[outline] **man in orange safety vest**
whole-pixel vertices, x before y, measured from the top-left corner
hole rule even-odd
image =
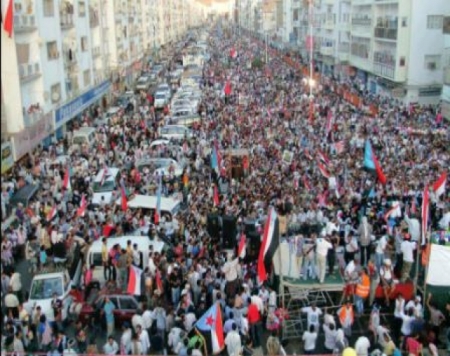
[[[369,296],[370,290],[370,279],[367,272],[366,268],[363,268],[359,273],[359,278],[356,287],[354,296],[354,300],[357,314],[360,315],[363,313],[364,309],[364,300]]]

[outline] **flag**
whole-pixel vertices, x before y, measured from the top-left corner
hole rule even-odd
[[[320,194],[318,194],[317,198],[319,207],[325,207],[327,206],[326,197],[326,193],[324,192]]]
[[[276,213],[274,208],[270,208],[269,213],[266,220],[264,230],[263,240],[260,248],[257,267],[258,273],[258,277],[260,282],[264,282],[267,278],[267,271],[270,267],[272,263],[272,259],[278,246],[279,242],[279,221]]]
[[[222,314],[219,302],[214,303],[194,325],[194,328],[203,335],[205,340],[208,351],[208,353],[213,354],[219,354],[223,350],[225,346],[223,329]]]
[[[83,194],[81,199],[80,206],[77,210],[77,217],[81,217],[84,216],[86,208],[87,208],[87,200],[86,202],[85,194]]]
[[[272,116],[270,110],[266,108],[266,112],[268,116],[269,120],[273,119],[272,118]]]
[[[70,173],[69,167],[67,167],[64,175],[63,184],[63,189],[68,190],[66,191],[71,191]]]
[[[317,156],[320,162],[321,162],[326,166],[328,166],[330,164],[330,160],[326,154],[319,150],[317,154]]]
[[[213,206],[216,207],[220,204],[218,203],[220,203],[218,190],[216,185],[214,185],[213,190]]]
[[[56,215],[56,206],[53,206],[49,212],[48,213],[46,217],[46,218],[48,222],[52,220],[53,220],[53,219]]]
[[[345,143],[343,140],[335,143],[334,144],[334,148],[337,154],[339,154],[343,153],[343,152],[345,148]]]
[[[126,191],[124,183],[124,181],[122,178],[121,183],[121,188],[120,186],[121,194],[121,205],[122,211],[127,211],[128,207],[128,205]]]
[[[227,81],[224,88],[224,94],[227,96],[231,95],[232,90],[231,83],[228,79]]]
[[[127,293],[131,295],[140,296],[141,294],[141,278],[143,271],[143,270],[135,266],[131,265],[129,268],[129,275]]]
[[[238,257],[241,258],[245,258],[246,254],[246,237],[244,232],[241,233],[239,244],[238,247]]]
[[[299,179],[298,177],[294,177],[293,182],[293,186],[294,190],[298,190],[299,186]]]
[[[230,57],[234,59],[235,58],[237,57],[237,52],[234,47],[232,49],[231,47],[230,53]]]
[[[422,204],[422,238],[421,245],[425,245],[426,243],[426,238],[428,225],[429,211],[429,189],[428,185],[426,185],[423,193]]]
[[[400,206],[399,203],[395,203],[397,204],[394,204],[392,208],[388,210],[384,216],[384,219],[387,223],[389,218],[395,211],[397,211],[398,210]]]
[[[218,171],[219,167],[218,156],[217,151],[215,146],[213,146],[210,159],[211,169]]]
[[[12,37],[14,26],[14,1],[12,0],[2,0],[2,20],[3,28],[10,38]]]
[[[416,214],[417,212],[417,206],[416,206],[417,204],[416,197],[413,197],[412,200],[410,212],[412,214]]]
[[[381,184],[385,185],[387,182],[386,176],[385,176],[377,159],[374,153],[371,145],[369,140],[366,140],[365,144],[364,161],[364,167],[370,170],[374,170],[376,172],[378,180],[379,180]]]
[[[447,172],[443,172],[438,179],[433,185],[433,190],[436,196],[437,197],[438,197],[444,193],[446,188]]]
[[[325,165],[319,162],[318,161],[318,166],[319,170],[324,177],[328,179],[328,177],[329,179],[331,175],[330,173],[325,166]]]
[[[161,204],[162,184],[162,178],[159,174],[158,177],[157,199],[156,208],[154,214],[154,221],[155,225],[158,225],[160,220],[161,214]]]

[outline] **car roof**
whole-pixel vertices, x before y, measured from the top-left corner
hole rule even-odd
[[[112,168],[108,167],[107,169],[108,169],[107,175],[105,181],[111,181],[115,180],[115,179],[120,172],[119,168]],[[103,168],[101,168],[97,174],[94,180],[94,182],[101,182],[103,175]]]

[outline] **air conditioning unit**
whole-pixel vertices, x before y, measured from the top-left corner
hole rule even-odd
[[[435,62],[431,62],[429,63],[428,64],[428,69],[431,70],[436,70],[437,66]]]

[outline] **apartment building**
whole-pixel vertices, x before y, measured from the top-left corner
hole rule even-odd
[[[310,19],[313,25],[313,34],[314,58],[317,69],[327,75],[333,74],[343,79],[349,77],[354,78],[361,87],[375,94],[394,96],[404,102],[435,103],[440,99],[442,85],[444,37],[442,31],[443,14],[450,12],[450,1],[446,0],[312,0],[313,15],[311,20],[308,9],[309,0],[283,0],[285,14],[281,40],[287,42],[297,41],[298,49],[307,59],[306,41],[309,33]]]
[[[450,121],[450,12],[449,10],[444,18],[443,28],[444,40],[443,68],[444,72],[443,83],[442,97],[441,110],[443,117]]]
[[[42,142],[49,144],[53,138],[62,138],[69,122],[94,104],[106,105],[112,91],[122,89],[126,86],[130,88],[155,49],[180,39],[187,28],[186,13],[189,8],[195,22],[198,18],[194,0],[15,0],[14,5],[14,31],[11,38],[2,30],[1,37],[2,73],[2,142],[9,139],[14,159],[18,160]]]

